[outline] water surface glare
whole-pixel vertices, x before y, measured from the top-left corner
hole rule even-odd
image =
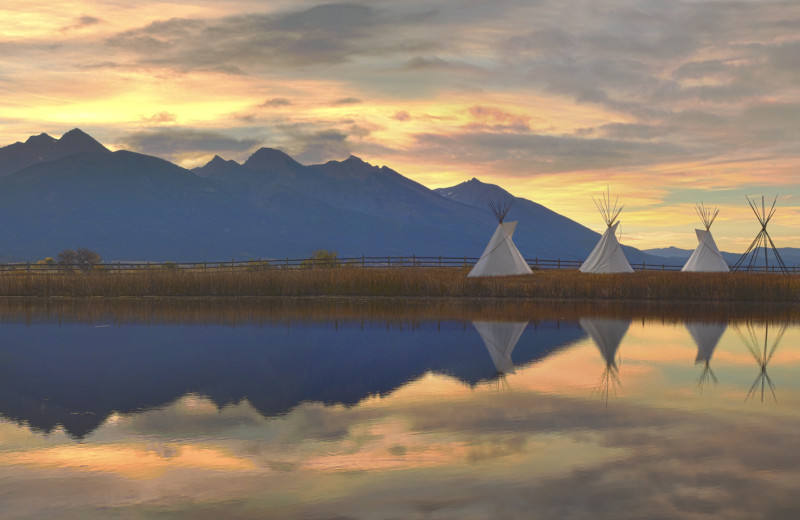
[[[276,319],[210,319],[193,312],[166,319],[135,319],[100,313],[83,320],[50,312],[3,314],[0,326],[0,519],[184,518],[189,519],[441,519],[800,518],[800,453],[796,441],[800,425],[800,329],[797,321],[746,317],[702,319],[582,312],[532,314],[506,321],[484,312],[408,318],[363,310],[332,317],[325,313]]]

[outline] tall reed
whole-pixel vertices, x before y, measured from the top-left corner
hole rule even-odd
[[[402,268],[354,268],[209,271],[182,269],[77,272],[62,274],[34,274],[14,272],[0,274],[0,296],[13,297],[278,297],[321,296],[383,297],[526,298],[600,300],[634,300],[708,302],[800,302],[800,275],[729,273],[642,272],[631,274],[592,275],[570,270],[537,271],[534,275],[467,279],[468,268]]]

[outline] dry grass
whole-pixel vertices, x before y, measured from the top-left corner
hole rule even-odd
[[[293,296],[356,296],[482,298],[537,298],[615,300],[793,302],[800,302],[800,276],[744,273],[688,273],[656,271],[614,275],[588,275],[569,270],[538,271],[534,275],[487,278],[466,278],[468,269],[456,268],[339,268],[309,270],[301,269],[258,271],[223,271],[205,272],[198,270],[169,269],[130,271],[96,271],[61,274],[29,274],[18,272],[0,274],[0,296],[138,297],[147,296],[186,297]]]
[[[775,274],[648,272],[613,275],[589,275],[570,270],[540,271],[528,276],[468,279],[464,268],[337,268],[309,270],[225,271],[204,272],[200,270],[171,269],[131,271],[97,271],[62,274],[29,274],[18,272],[0,274],[0,296],[51,297],[289,297],[315,296],[458,298],[542,298],[553,299],[709,302],[800,302],[800,276]]]

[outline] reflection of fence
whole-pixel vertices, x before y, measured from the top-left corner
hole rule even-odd
[[[353,267],[371,268],[420,267],[472,267],[479,259],[475,257],[417,256],[368,256],[341,258],[300,258],[266,259],[239,261],[235,260],[208,262],[111,262],[87,266],[64,266],[57,264],[20,263],[0,264],[0,273],[19,273],[42,274],[76,273],[92,271],[115,272],[180,269],[203,272],[251,270],[310,269]],[[525,259],[533,269],[579,269],[583,260],[541,259]],[[631,263],[632,268],[636,271],[681,271],[682,265]],[[754,266],[751,271],[760,272],[780,273],[780,268],[773,266],[767,268]],[[797,274],[800,270],[797,265],[788,268],[790,273]]]

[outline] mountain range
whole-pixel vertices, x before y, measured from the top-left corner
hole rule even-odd
[[[356,157],[314,165],[302,165],[280,150],[260,148],[242,164],[216,156],[202,167],[189,170],[162,159],[125,150],[111,151],[77,127],[56,139],[44,133],[0,149],[0,216],[6,224],[0,261],[31,261],[54,255],[66,248],[86,247],[97,251],[105,261],[145,260],[154,261],[216,261],[257,258],[304,258],[317,249],[336,250],[341,257],[397,255],[479,257],[496,226],[487,201],[514,201],[507,219],[520,221],[513,239],[525,258],[584,260],[599,238],[599,234],[532,201],[514,196],[500,187],[473,179],[449,188],[432,190],[387,167],[373,166]],[[681,263],[680,259],[666,258],[624,247],[630,262]]]

